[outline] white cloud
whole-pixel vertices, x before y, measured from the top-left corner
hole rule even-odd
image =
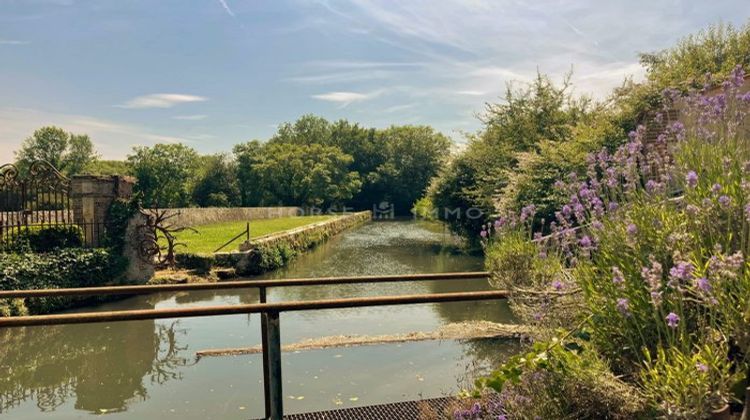
[[[176,105],[185,103],[200,102],[208,100],[208,98],[200,96],[185,94],[162,93],[158,94],[152,94],[136,97],[116,107],[131,109],[154,108],[170,108]]]
[[[235,17],[235,13],[232,10],[228,5],[226,1],[227,0],[218,0],[218,1],[222,7],[231,17]]]
[[[16,40],[4,39],[0,39],[0,45],[25,45],[30,44],[30,41]]]
[[[462,90],[454,92],[459,95],[472,96],[483,96],[487,94],[489,92],[474,90]]]
[[[189,142],[185,138],[150,131],[146,128],[111,121],[83,115],[65,114],[22,108],[0,108],[0,162],[8,162],[14,159],[13,151],[17,150],[23,140],[28,137],[37,129],[44,126],[55,125],[73,133],[88,134],[91,138],[98,152],[106,159],[121,159],[130,152],[133,146],[161,143]]]
[[[330,102],[333,102],[341,104],[345,106],[351,103],[365,101],[376,97],[380,95],[383,91],[378,91],[367,93],[362,93],[341,91],[312,95],[312,98]]]
[[[203,119],[207,118],[207,115],[203,114],[197,114],[195,115],[181,115],[173,116],[172,118],[176,120],[195,121],[203,120]]]

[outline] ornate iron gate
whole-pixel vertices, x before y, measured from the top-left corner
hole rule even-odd
[[[71,198],[71,181],[59,172],[56,168],[46,161],[36,161],[23,170],[13,164],[0,165],[0,240],[8,242],[22,232],[52,226],[81,225],[75,223]],[[84,239],[89,237],[86,226],[80,226],[84,233]]]

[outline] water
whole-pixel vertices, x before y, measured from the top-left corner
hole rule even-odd
[[[260,343],[259,315],[235,315],[229,316],[0,330],[0,417],[18,419],[70,419],[106,413],[107,418],[242,419],[263,417],[262,364],[260,355],[195,358],[196,350],[254,346]],[[453,394],[477,373],[485,371],[516,349],[516,343],[500,340],[476,340],[465,342],[446,340],[319,350],[282,354],[286,413],[291,413],[390,402]],[[451,239],[433,225],[407,221],[371,223],[338,236],[280,270],[262,276],[266,278],[417,273],[482,270],[483,259],[445,250]],[[281,317],[282,344],[309,338],[346,334],[392,334],[416,331],[430,331],[448,323],[470,320],[513,322],[504,302],[488,301],[345,309],[283,313]],[[488,290],[487,280],[459,280],[367,285],[349,285],[269,289],[269,301]],[[196,292],[135,297],[83,310],[122,310],[248,303],[258,302],[256,290],[226,291]]]

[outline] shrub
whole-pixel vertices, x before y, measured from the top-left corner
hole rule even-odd
[[[28,251],[46,253],[58,248],[79,248],[83,246],[83,232],[80,227],[72,225],[60,225],[56,226],[51,226],[35,227],[23,230],[17,235],[8,241],[3,247],[7,251]]]
[[[547,419],[558,418],[576,419],[583,418],[635,419],[653,418],[644,400],[633,386],[617,378],[609,369],[607,364],[588,343],[588,333],[579,331],[577,337],[559,336],[550,341],[536,342],[527,352],[512,357],[497,370],[490,375],[477,381],[477,395],[482,395],[486,398],[490,390],[490,408],[499,411],[493,419],[503,414],[508,418],[532,419],[539,418]],[[456,415],[455,418],[475,418]]]
[[[84,287],[118,284],[122,281],[121,274],[124,272],[126,261],[104,249],[59,249],[45,254],[30,253],[14,254],[0,254],[0,290]],[[76,302],[74,298],[38,298],[25,300],[25,306],[30,314],[41,314],[63,309]],[[21,303],[7,303],[3,305],[19,308]],[[17,309],[10,314],[18,314],[24,311]]]
[[[624,146],[613,153],[603,151],[590,157],[585,179],[573,176],[555,186],[568,197],[550,228],[552,234],[531,246],[518,241],[527,236],[536,211],[532,205],[523,208],[520,216],[511,214],[483,227],[482,235],[492,258],[502,256],[515,262],[527,283],[507,283],[514,299],[531,294],[545,296],[531,303],[545,318],[564,319],[570,306],[561,304],[570,296],[560,290],[575,292],[583,306],[574,308],[571,321],[577,320],[591,332],[590,348],[616,372],[638,386],[656,415],[668,418],[701,418],[730,401],[738,379],[750,372],[750,137],[747,130],[750,111],[750,94],[739,93],[745,75],[739,67],[717,93],[696,92],[683,97],[675,91],[667,91],[663,102],[680,108],[683,121],[669,124],[654,144],[645,143],[646,127],[639,127]],[[537,253],[560,263],[563,280],[547,277],[555,283],[570,279],[571,284],[543,284],[544,278],[535,273],[533,251],[537,247]],[[517,382],[500,383],[502,392],[513,388],[532,401],[537,394],[552,396],[563,392],[557,382],[544,382],[538,390],[516,387]],[[519,376],[535,372],[540,366],[518,363],[501,374]],[[562,411],[545,413],[554,416],[576,412],[566,405]],[[498,263],[494,268],[500,273],[514,271]],[[549,353],[537,351],[533,357],[550,358]],[[576,378],[567,373],[565,387]]]

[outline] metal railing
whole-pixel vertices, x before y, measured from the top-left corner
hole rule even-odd
[[[246,241],[249,242],[251,237],[250,234],[250,223],[248,222],[247,221],[245,230],[234,237],[215,250],[214,249],[214,253],[218,253],[219,252],[237,240],[244,236]]]
[[[261,317],[261,331],[264,383],[265,417],[275,420],[283,418],[283,403],[281,361],[280,312],[430,303],[493,300],[505,299],[509,294],[505,291],[457,292],[449,293],[367,297],[303,301],[267,302],[267,289],[274,287],[417,281],[468,279],[481,279],[489,277],[488,272],[465,272],[390,276],[376,276],[308,278],[270,280],[257,280],[196,284],[105,287],[58,289],[0,291],[0,298],[23,298],[65,296],[116,295],[132,295],[179,291],[257,288],[260,293],[260,304],[250,304],[143,310],[132,310],[27,316],[0,318],[0,328],[141,320],[260,313]]]

